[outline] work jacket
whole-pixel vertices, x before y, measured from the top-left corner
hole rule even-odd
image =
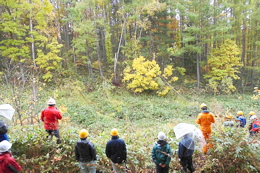
[[[213,114],[206,110],[205,110],[201,112],[198,116],[196,120],[196,123],[200,125],[200,128],[203,133],[211,133],[212,131],[211,124],[216,122],[215,121]]]
[[[181,159],[184,157],[192,156],[194,152],[194,150],[190,149],[189,149],[186,147],[181,143],[179,143],[178,153],[178,157]]]
[[[156,142],[153,148],[152,153],[152,159],[157,165],[161,163],[161,164],[165,165],[164,164],[169,166],[169,164],[171,160],[172,153],[171,149],[169,145],[166,141],[162,140],[160,140]]]
[[[110,159],[111,159],[113,163],[119,163],[119,164],[123,162],[124,161],[126,161],[127,155],[126,145],[123,139],[121,139],[117,136],[112,136],[112,138],[111,140],[107,142],[106,149],[106,156]]]
[[[44,109],[41,113],[41,119],[44,123],[44,128],[47,130],[57,130],[58,128],[58,120],[63,118],[62,117],[62,116],[59,110],[58,110],[53,106],[49,106],[48,108]]]
[[[19,172],[23,169],[21,167],[11,155],[9,152],[5,152],[1,154],[0,155],[0,172],[3,173],[8,173]]]
[[[96,150],[93,143],[86,139],[82,139],[78,141],[75,146],[75,152],[76,160],[80,162],[88,162],[93,161],[97,159],[96,156]]]

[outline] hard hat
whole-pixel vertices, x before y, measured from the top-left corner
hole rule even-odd
[[[161,140],[165,140],[166,138],[166,136],[164,132],[159,132],[158,135],[158,139]]]
[[[256,115],[252,115],[250,118],[250,120],[253,120],[258,118]]]
[[[204,103],[203,102],[200,106],[200,109],[204,107],[206,107],[208,106]]]
[[[0,153],[6,152],[7,151],[11,148],[12,144],[8,141],[6,140],[2,140],[4,141],[0,142]]]
[[[243,112],[242,111],[238,111],[237,114],[238,115],[243,115]]]
[[[118,136],[118,130],[116,129],[112,129],[110,133],[112,137],[113,136]]]
[[[52,98],[50,98],[47,103],[49,105],[55,105],[56,103],[56,101]]]
[[[79,133],[79,137],[82,138],[84,138],[88,137],[88,131],[84,129],[82,129]]]
[[[232,117],[232,115],[226,115],[226,119],[227,118],[231,119]]]
[[[255,115],[255,113],[256,112],[250,111],[249,115]]]

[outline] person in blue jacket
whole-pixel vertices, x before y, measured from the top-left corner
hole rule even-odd
[[[111,160],[111,162],[113,169],[114,173],[125,173],[126,171],[126,166],[127,152],[126,145],[123,139],[120,139],[118,135],[118,130],[116,129],[112,129],[110,133],[112,137],[107,143],[105,152],[107,157]]]
[[[7,133],[8,131],[8,126],[2,121],[0,119],[0,142],[4,140],[10,141],[9,140]]]
[[[152,150],[152,159],[156,166],[156,173],[169,173],[169,165],[171,160],[172,154],[172,152],[170,146],[167,142],[166,140],[166,136],[164,132],[159,132],[158,136],[158,140],[155,144]]]
[[[236,126],[238,127],[240,127],[244,128],[246,124],[246,119],[243,115],[243,112],[242,111],[238,111],[237,113],[237,117],[236,122],[240,123]]]
[[[180,142],[178,148],[178,156],[180,160],[180,163],[182,166],[183,167],[182,172],[186,173],[188,169],[191,173],[195,171],[194,166],[193,168],[192,158],[194,151],[194,141],[191,133],[188,134],[184,135],[183,139]]]

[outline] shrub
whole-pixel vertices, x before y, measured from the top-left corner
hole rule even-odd
[[[213,147],[210,151],[207,161],[204,167],[204,171],[209,172],[249,172],[253,173],[259,172],[259,166],[258,168],[259,162],[259,140],[258,142],[253,138],[248,137],[248,130],[245,128],[227,128],[219,127],[214,133],[211,140]]]
[[[54,136],[52,140],[46,138],[47,134],[44,130],[42,126],[35,125],[33,126],[16,126],[14,130],[12,130],[12,134],[10,135],[11,143],[13,144],[12,148],[12,152],[15,158],[23,168],[23,172],[37,172],[40,170],[41,173],[48,172],[79,172],[78,166],[76,166],[76,162],[74,157],[74,147],[77,137],[75,137],[75,130],[73,127],[69,127],[74,130],[69,130],[64,134],[62,130],[62,143],[59,145],[56,144],[56,139]]]
[[[141,93],[145,91],[157,91],[158,96],[165,96],[172,88],[168,86],[169,84],[178,80],[178,77],[172,75],[174,70],[172,66],[167,66],[162,73],[159,66],[156,62],[155,60],[150,61],[145,59],[144,57],[140,56],[140,57],[133,60],[133,63],[131,67],[129,66],[124,69],[123,76],[124,74],[123,82],[127,83],[127,88],[131,90],[135,93]],[[176,70],[182,74],[184,74],[185,70],[186,69],[180,68],[176,68]],[[167,83],[168,85],[164,84]]]

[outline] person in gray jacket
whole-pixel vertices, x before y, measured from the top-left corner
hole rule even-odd
[[[76,159],[79,163],[81,170],[82,173],[96,173],[96,159],[97,161],[96,154],[96,150],[94,144],[88,140],[87,141],[88,134],[87,130],[83,129],[79,132],[79,134],[80,140],[76,143],[75,148],[75,153]]]

